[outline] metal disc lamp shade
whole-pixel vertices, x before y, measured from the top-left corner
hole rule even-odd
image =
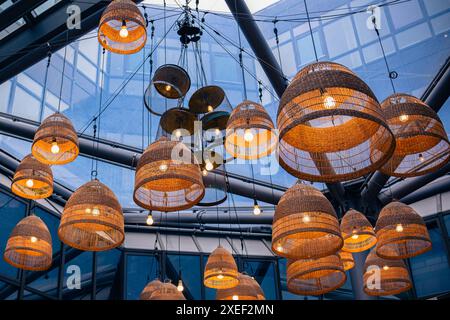
[[[162,136],[169,137],[173,136],[177,139],[183,136],[190,136],[194,134],[194,127],[196,119],[195,115],[188,110],[183,108],[172,108],[163,113],[160,120],[160,129],[161,131],[159,135]]]
[[[79,153],[78,137],[70,120],[61,113],[57,112],[45,119],[41,124],[35,134],[32,146],[32,155],[38,160],[43,163],[51,165],[61,165],[69,163],[75,160]]]
[[[320,191],[309,185],[298,183],[286,191],[286,192],[281,198],[276,208],[272,228],[272,249],[277,255],[292,259],[308,259],[324,257],[335,253],[343,247],[343,240],[340,232],[339,223],[336,214],[332,205]]]
[[[341,231],[344,242],[343,250],[349,252],[355,253],[362,252],[371,248],[375,245],[377,241],[375,233],[372,226],[365,216],[361,212],[351,209],[346,213],[342,219],[341,224]]]
[[[140,295],[140,300],[151,300],[151,297],[153,293],[160,289],[163,285],[163,283],[158,279],[156,279],[147,284],[145,288],[143,290]]]
[[[21,220],[14,228],[8,240],[4,254],[4,260],[13,266],[24,270],[39,271],[47,270],[52,265],[52,241],[50,233],[46,225],[38,216],[31,215]]]
[[[402,259],[414,257],[431,249],[432,245],[427,228],[421,216],[411,207],[400,202],[394,201],[384,207],[380,212],[375,228],[378,241],[376,248],[376,252],[378,256],[384,259]]]
[[[149,300],[186,300],[186,299],[182,293],[182,292],[178,291],[176,286],[171,283],[167,282],[161,284],[159,288],[154,291],[150,297]]]
[[[277,136],[274,131],[274,125],[269,115],[263,107],[258,103],[247,100],[238,105],[231,113],[230,117],[227,124],[225,147],[229,154],[236,158],[249,160],[258,159],[270,155],[275,149],[277,145]]]
[[[36,160],[31,154],[23,158],[23,159],[17,168],[12,181],[11,187],[11,191],[15,194],[23,198],[30,199],[42,199],[51,196],[53,192],[53,177],[51,167]]]
[[[200,169],[197,161],[188,148],[183,144],[176,141],[171,141],[164,137],[161,137],[149,146],[139,160],[136,171],[135,180],[135,185],[133,197],[136,204],[149,210],[162,211],[164,212],[184,210],[190,208],[195,205],[203,198],[205,190]]]
[[[300,295],[320,295],[334,290],[342,286],[346,280],[346,276],[343,265],[338,255],[331,255],[317,259],[295,260],[288,260],[287,269],[287,287],[289,292]]]
[[[204,276],[204,284],[206,287],[218,289],[228,289],[237,286],[239,282],[238,277],[238,271],[236,263],[231,253],[221,246],[219,245],[210,255],[208,259],[205,267]]]
[[[341,250],[338,254],[341,260],[345,271],[349,270],[353,268],[355,263],[353,257],[352,253]]]
[[[171,64],[166,64],[161,66],[156,70],[152,81],[154,86],[158,93],[165,97],[169,99],[179,99],[185,96],[189,90],[191,85],[191,81],[189,76],[187,72],[181,67],[177,65]]]
[[[371,296],[382,296],[395,295],[407,291],[412,288],[412,282],[410,278],[408,270],[403,260],[387,260],[380,257],[376,254],[376,250],[372,250],[366,258],[365,267],[365,272],[363,276],[364,288],[365,293]]]
[[[120,54],[132,54],[140,51],[145,45],[147,38],[146,22],[140,11],[134,2],[130,0],[113,0],[107,7],[103,13],[100,22],[98,30],[98,39],[101,45],[108,51]]]
[[[58,234],[61,241],[70,246],[80,250],[89,251],[105,251],[120,246],[124,240],[124,219],[122,209],[116,196],[107,186],[95,179],[83,185],[76,190],[69,199],[66,204],[61,217],[61,222],[58,230]]]
[[[198,90],[193,93],[189,101],[189,109],[192,113],[197,114],[202,114],[212,112],[219,106],[221,105],[225,98],[225,93],[222,88],[212,85],[211,86],[207,86],[199,88]]]
[[[279,132],[279,157],[280,165],[287,171],[298,178],[310,181],[317,181],[330,183],[355,179],[378,169],[391,157],[395,144],[393,135],[385,121],[384,115],[375,95],[363,81],[347,68],[339,64],[328,62],[319,62],[308,65],[297,74],[282,96],[278,110],[277,121]]]
[[[410,177],[417,176],[432,172],[444,166],[450,160],[450,144],[442,122],[436,112],[427,105],[418,99],[412,96],[404,94],[394,94],[387,98],[381,105],[385,114],[388,124],[394,134],[396,141],[396,145],[395,150],[391,158],[381,169],[382,172],[390,176],[403,177]]]
[[[238,279],[239,283],[235,287],[226,289],[221,289],[217,290],[216,295],[216,300],[260,300],[258,297],[258,293],[255,287],[254,280],[250,276],[240,273],[239,272]]]

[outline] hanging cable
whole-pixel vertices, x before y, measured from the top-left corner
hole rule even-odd
[[[99,115],[97,119],[98,127],[98,133],[97,140],[96,153],[98,156],[100,144],[100,140],[101,120],[101,110],[103,98],[104,76],[105,78],[105,55],[106,51],[104,47],[102,51],[101,73],[100,92],[99,111]],[[95,164],[95,171],[97,175],[98,173],[98,161],[99,163],[98,157],[96,157]]]
[[[313,46],[315,58],[317,63],[319,61],[318,56],[317,50],[313,33],[312,28],[311,20],[309,14],[307,3],[307,2],[308,1],[304,0],[304,4],[307,18],[310,34]]]
[[[49,68],[51,64],[51,60],[52,54],[50,50],[49,49],[48,56],[44,80],[43,91],[43,96],[42,98],[40,110],[41,110],[40,120],[42,121],[42,117],[43,117],[46,99],[47,88],[48,76],[49,72]]]
[[[273,30],[275,37],[277,49],[279,62],[281,73],[284,75],[282,63],[281,54],[279,43],[280,42],[279,40],[278,29],[276,26],[276,25],[278,21],[276,17],[273,21],[274,26]]]
[[[60,113],[61,108],[62,94],[64,81],[65,73],[66,59],[67,55],[68,37],[68,32],[67,30],[66,46],[65,44],[64,51],[64,57],[63,62],[62,73],[60,89],[60,93],[58,105],[58,113]]]

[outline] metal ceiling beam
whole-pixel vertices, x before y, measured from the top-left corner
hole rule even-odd
[[[28,13],[33,10],[46,1],[47,0],[19,0],[6,9],[0,13],[0,32],[15,22],[19,19],[23,17]]]
[[[439,180],[429,184],[406,196],[400,199],[403,203],[408,204],[414,203],[433,196],[450,191],[450,176],[446,176]]]

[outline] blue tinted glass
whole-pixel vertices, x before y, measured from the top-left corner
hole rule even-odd
[[[275,266],[274,261],[266,260],[247,260],[243,262],[244,270],[248,275],[253,277],[260,285],[262,289],[267,300],[273,300],[277,299],[277,286],[276,281]]]
[[[125,299],[130,300],[138,300],[141,292],[144,288],[149,282],[154,280],[158,277],[159,273],[159,267],[158,262],[155,256],[147,255],[130,255],[132,254],[126,256],[126,286]]]
[[[121,256],[122,252],[118,249],[106,250],[108,251],[97,252],[97,272],[96,274],[97,278],[96,282],[97,288],[96,300],[107,300],[111,298],[119,298],[117,290],[112,290],[113,286],[120,286],[119,273],[119,263]]]
[[[92,288],[92,264],[93,252],[83,252],[76,250],[66,248],[66,257],[63,284],[63,299],[80,299],[80,297],[86,293],[90,293]],[[80,288],[76,286],[78,276],[80,276]],[[69,254],[68,252],[76,252],[73,254]]]
[[[174,284],[178,283],[174,280],[178,279],[178,275],[181,267],[181,276],[183,283],[185,289],[183,293],[187,299],[201,300],[201,274],[202,270],[200,270],[200,257],[192,255],[175,255],[169,254],[166,266],[166,274],[167,278],[171,279]]]

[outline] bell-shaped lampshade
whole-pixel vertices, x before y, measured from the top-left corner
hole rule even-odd
[[[390,176],[403,177],[410,177],[422,175],[435,171],[445,165],[450,159],[450,144],[442,122],[436,112],[426,104],[420,100],[410,95],[404,94],[395,94],[388,97],[381,105],[383,109],[387,122],[395,137],[396,143],[395,151],[390,159],[381,169],[382,172]]]
[[[229,154],[236,158],[249,160],[258,159],[270,155],[276,149],[278,137],[275,132],[272,120],[263,106],[255,102],[247,100],[238,105],[231,113],[227,125],[225,147]]]
[[[236,263],[231,253],[221,246],[219,245],[210,255],[208,259],[205,267],[204,276],[204,284],[206,287],[218,289],[228,289],[237,286],[239,282],[238,277],[238,271]]]
[[[316,259],[310,259],[288,260],[287,269],[287,287],[289,292],[300,295],[320,295],[334,290],[342,286],[346,280],[346,276],[343,265],[338,255],[332,255]]]
[[[113,0],[106,8],[102,15],[98,29],[98,39],[101,45],[108,51],[120,54],[132,54],[140,51],[145,46],[147,38],[146,22],[140,11],[134,2],[130,0]]]
[[[159,136],[164,136],[169,138],[174,136],[174,140],[179,138],[182,136],[189,136],[194,135],[194,129],[196,118],[196,116],[186,109],[176,107],[178,108],[172,108],[163,113],[160,120]]]
[[[346,67],[332,62],[317,62],[304,67],[294,78],[282,96],[278,110],[277,121],[279,132],[279,161],[281,166],[292,175],[304,180],[325,182],[329,183],[354,179],[374,171],[381,167],[391,156],[395,146],[395,141],[393,135],[385,121],[384,115],[374,93],[361,79]]]
[[[361,212],[351,209],[343,216],[341,223],[341,231],[344,242],[343,250],[349,252],[354,252],[352,253],[361,252],[367,250],[371,248],[375,245],[377,241],[375,233],[372,226],[365,216]]]
[[[44,222],[38,217],[34,215],[31,215],[21,220],[14,228],[8,240],[4,254],[4,260],[13,266],[24,270],[39,271],[47,270],[52,265],[52,241],[50,233]]]
[[[171,283],[166,282],[164,283],[163,283],[153,292],[148,300],[186,300],[186,299],[182,293],[182,292],[178,291],[176,286]]]
[[[51,196],[53,192],[53,177],[51,168],[46,164],[40,162],[33,157],[30,153],[29,155],[25,156],[17,168],[12,181],[11,188],[13,193],[21,197],[29,199],[42,199]]]
[[[324,195],[320,191],[309,185],[298,183],[287,190],[280,200],[276,208],[272,228],[272,249],[277,255],[292,259],[308,259],[324,257],[335,253],[343,247],[343,240],[340,232],[339,223],[336,214],[332,205]]]
[[[380,296],[395,295],[408,290],[412,287],[412,282],[410,278],[408,270],[403,260],[390,260],[384,259],[378,256],[375,249],[369,253],[366,259],[365,266],[365,272],[363,278],[365,293],[371,296]],[[396,251],[389,247],[388,251]]]
[[[223,89],[219,87],[214,85],[206,86],[200,88],[193,93],[189,101],[189,109],[192,113],[197,114],[201,114],[208,113],[213,111],[220,106],[226,97]]]
[[[427,228],[421,216],[411,207],[400,202],[394,201],[385,206],[380,212],[375,228],[378,241],[376,248],[376,252],[379,257],[386,259],[402,259],[414,257],[431,249],[432,245]]]
[[[163,285],[163,283],[158,279],[156,279],[147,284],[145,288],[143,290],[140,295],[140,300],[151,300],[151,297],[153,293],[160,289]]]
[[[61,222],[58,230],[58,234],[61,241],[74,248],[86,251],[105,251],[120,246],[124,240],[124,218],[121,206],[116,196],[106,185],[95,179],[86,183],[77,189],[71,196],[66,204],[61,217]]]
[[[342,250],[338,252],[338,254],[340,258],[344,268],[344,272],[345,271],[352,269],[354,266],[354,261],[352,253],[350,252],[344,251]]]
[[[182,143],[175,141],[170,141],[165,137],[161,137],[147,148],[139,160],[136,171],[134,193],[133,197],[136,204],[149,210],[161,211],[165,212],[183,210],[190,208],[198,203],[204,197],[204,187],[201,172],[197,160],[190,150]]]
[[[189,76],[187,72],[181,67],[177,65],[171,64],[166,64],[161,66],[156,70],[152,81],[155,88],[159,94],[166,98],[171,99],[179,99],[185,96],[189,90],[191,85],[191,81]]]
[[[32,146],[32,155],[38,160],[43,163],[51,165],[61,165],[69,163],[75,160],[79,153],[78,137],[70,120],[61,113],[57,112],[46,118],[41,124],[35,134]]]
[[[259,283],[252,277],[250,277],[250,279],[255,291],[256,291],[257,299],[258,300],[266,300],[265,297],[264,293]]]
[[[258,293],[256,289],[254,284],[254,280],[249,276],[241,273],[238,273],[238,279],[239,283],[235,287],[226,289],[221,289],[217,290],[216,295],[216,300],[259,300]]]

